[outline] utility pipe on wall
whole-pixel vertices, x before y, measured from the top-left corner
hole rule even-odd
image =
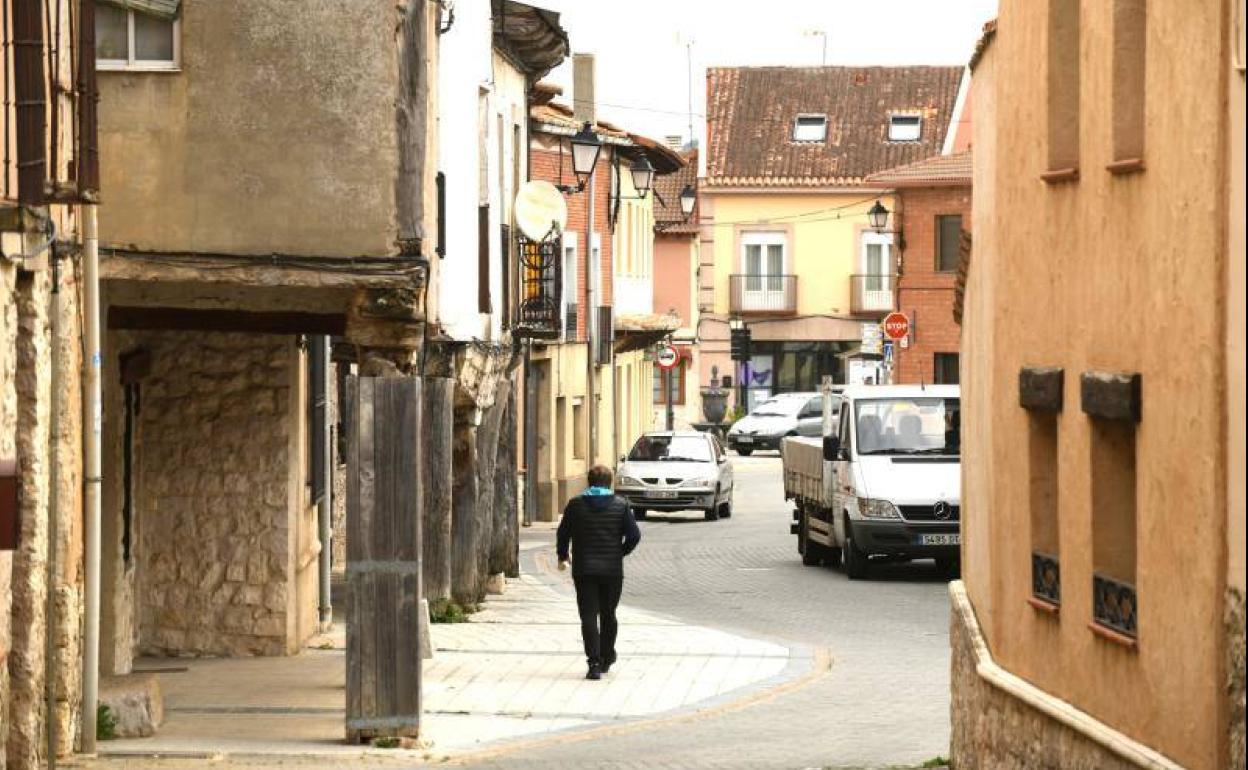
[[[47,763],[49,770],[55,770],[58,738],[56,707],[58,657],[56,645],[57,627],[56,604],[56,590],[59,567],[57,543],[59,539],[59,499],[60,465],[57,455],[58,429],[62,421],[61,384],[63,374],[61,370],[61,325],[62,301],[60,290],[60,255],[54,246],[51,253],[51,296],[50,311],[51,363],[50,387],[51,391],[48,442],[49,481],[48,522],[47,596],[45,626],[45,676]]]
[[[84,235],[83,282],[85,361],[83,386],[84,390],[85,496],[84,504],[85,578],[82,691],[82,752],[92,754],[96,749],[99,658],[101,531],[101,387],[100,308],[98,262],[97,206],[85,204],[80,211]]]
[[[318,502],[318,536],[321,548],[318,561],[319,583],[319,619],[322,632],[328,630],[332,624],[332,591],[331,580],[333,470],[329,388],[332,364],[330,353],[331,338],[327,335],[312,337],[311,351],[315,364],[312,369],[316,376],[310,396],[318,401],[318,419],[312,429],[318,431],[320,438],[319,444],[314,444],[315,450],[319,452],[322,493]]]

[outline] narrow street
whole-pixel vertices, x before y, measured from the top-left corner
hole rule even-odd
[[[945,582],[928,561],[878,567],[871,580],[851,582],[838,570],[802,566],[789,530],[790,508],[783,498],[779,457],[769,452],[747,458],[733,456],[736,481],[734,517],[709,524],[696,514],[654,515],[642,523],[643,543],[628,561],[624,604],[699,624],[786,644],[823,648],[832,660],[828,672],[805,685],[704,716],[642,731],[572,741],[472,765],[483,768],[631,768],[636,767],[739,768],[869,767],[917,764],[947,752],[949,737],[949,689],[948,598]],[[644,660],[622,660],[617,667],[647,664]]]

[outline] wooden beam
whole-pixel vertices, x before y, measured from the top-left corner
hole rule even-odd
[[[309,334],[342,335],[346,329],[346,314],[299,312],[265,312],[165,307],[114,306],[108,310],[108,327],[114,329],[204,331],[279,334]]]

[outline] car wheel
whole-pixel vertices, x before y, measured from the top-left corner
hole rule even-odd
[[[707,521],[714,521],[718,520],[719,516],[719,511],[718,507],[712,507],[704,511],[704,516]]]
[[[719,518],[730,518],[732,515],[732,504],[728,501],[722,502],[719,507]]]
[[[856,580],[864,578],[867,572],[868,560],[867,556],[858,550],[854,541],[847,521],[845,527],[845,538],[842,545],[841,558],[846,575],[850,580]]]
[[[747,457],[751,455],[754,449],[752,448],[737,447],[735,450],[738,455],[743,457]]]

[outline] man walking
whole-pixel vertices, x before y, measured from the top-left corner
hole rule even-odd
[[[572,570],[588,668],[587,679],[599,680],[616,660],[615,644],[618,630],[616,611],[621,596],[623,580],[623,557],[632,552],[640,541],[640,531],[626,499],[612,494],[612,470],[596,464],[588,473],[589,489],[567,502],[557,533],[557,550],[560,570],[567,569],[570,544],[572,548]]]

